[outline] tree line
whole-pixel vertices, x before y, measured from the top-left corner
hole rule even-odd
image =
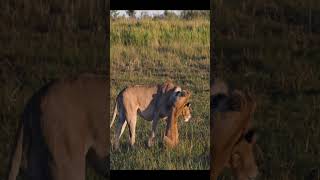
[[[204,18],[209,18],[210,16],[210,11],[200,10],[185,10],[180,12],[182,13],[178,14],[174,13],[174,12],[169,10],[165,10],[162,14],[152,16],[154,17],[152,18],[177,18],[188,19],[201,18],[206,17]],[[126,10],[126,15],[130,18],[137,18],[137,12],[134,10]],[[111,10],[110,13],[112,19],[116,19],[116,18],[120,17],[120,12],[117,10]],[[152,17],[146,13],[147,12],[142,12],[139,18]]]

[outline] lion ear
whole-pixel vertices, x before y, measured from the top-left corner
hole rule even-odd
[[[168,92],[168,91],[174,87],[174,85],[172,81],[173,80],[168,80],[166,81],[165,81],[161,87],[161,92],[164,93]]]
[[[176,91],[175,94],[176,97],[180,97],[184,95],[183,92],[179,91]]]
[[[181,96],[184,97],[190,97],[191,95],[191,94],[188,90],[184,90],[181,92]]]
[[[188,107],[192,106],[191,105],[191,103],[189,102],[185,105]]]

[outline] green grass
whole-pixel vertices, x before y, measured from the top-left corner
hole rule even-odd
[[[15,135],[24,106],[30,97],[41,87],[53,79],[60,78],[86,72],[101,74],[107,74],[107,69],[105,63],[105,51],[104,30],[99,27],[103,27],[103,17],[98,14],[94,3],[86,3],[86,1],[78,1],[72,4],[67,2],[56,0],[49,2],[30,3],[29,1],[15,1],[5,0],[0,2],[3,11],[0,12],[0,105],[0,179],[4,179],[7,172],[10,159],[10,155],[13,148]],[[97,176],[92,170],[88,169],[89,172],[87,178],[91,180],[103,179]]]
[[[209,53],[210,45],[209,43],[210,39],[209,20],[205,19],[190,20],[170,19],[172,20],[160,19],[154,20],[146,18],[141,20],[127,19],[117,19],[111,22],[110,42],[111,46],[111,114],[113,111],[115,98],[120,91],[126,86],[136,84],[154,84],[163,83],[166,79],[170,78],[184,89],[189,89],[192,93],[191,101],[193,112],[191,121],[185,124],[181,119],[179,122],[179,144],[176,148],[171,150],[164,147],[162,141],[165,129],[165,121],[160,121],[155,146],[151,148],[146,147],[146,143],[151,130],[151,123],[139,117],[137,121],[137,138],[135,147],[131,148],[129,144],[128,126],[120,142],[120,152],[111,151],[111,169],[178,169],[182,170],[186,169],[209,169],[209,149],[210,145],[209,120],[209,87],[210,57]],[[110,137],[114,138],[114,126],[111,131]]]
[[[258,145],[262,148],[263,154],[257,158],[260,172],[260,179],[292,180],[309,179],[319,179],[320,169],[320,145],[319,141],[320,137],[320,66],[319,39],[320,35],[318,18],[320,7],[315,1],[309,4],[304,1],[262,1],[256,2],[247,0],[240,3],[226,1],[215,10],[216,26],[216,49],[217,61],[213,70],[213,76],[219,76],[229,81],[236,88],[253,90],[257,97],[257,110],[254,122],[259,131]],[[221,179],[231,179],[230,173],[226,172]]]

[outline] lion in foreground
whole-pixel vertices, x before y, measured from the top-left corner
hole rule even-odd
[[[256,104],[252,96],[248,93],[244,93],[238,90],[230,91],[222,80],[216,80],[212,87],[211,98],[211,130],[212,134],[211,139],[212,148],[211,152],[212,154],[211,158],[212,166],[210,175],[212,180],[216,180],[224,168],[231,168],[234,175],[237,179],[242,180],[254,179],[258,173],[258,169],[255,160],[253,149],[256,142],[256,134],[251,126],[253,114],[256,108]]]
[[[19,172],[20,165],[22,165],[25,178],[35,180],[65,180],[69,179],[80,180],[85,180],[86,164],[87,161],[98,173],[107,178],[108,174],[109,160],[109,139],[108,116],[106,112],[108,108],[107,101],[107,78],[105,77],[90,75],[83,75],[79,77],[55,81],[41,88],[28,102],[25,108],[22,121],[18,130],[16,147],[12,157],[8,180],[15,180]]]
[[[149,147],[153,146],[156,133],[156,128],[160,118],[166,118],[167,126],[164,141],[169,147],[175,147],[178,143],[178,134],[177,119],[180,115],[184,116],[185,121],[189,121],[191,117],[191,113],[189,99],[191,95],[190,91],[182,90],[180,86],[176,86],[170,80],[160,85],[153,86],[139,85],[130,86],[122,90],[117,96],[111,127],[115,119],[117,112],[119,115],[119,119],[116,124],[115,137],[115,150],[119,149],[119,141],[127,123],[129,125],[130,141],[131,146],[135,145],[136,132],[135,134],[136,127],[137,115],[139,114],[142,118],[152,122],[152,130],[148,142]]]

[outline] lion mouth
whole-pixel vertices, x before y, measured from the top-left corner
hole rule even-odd
[[[190,118],[191,120],[191,115],[188,116],[188,117],[184,119],[184,122],[189,122]]]

